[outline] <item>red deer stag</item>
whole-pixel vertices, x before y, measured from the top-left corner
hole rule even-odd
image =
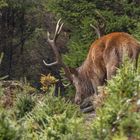
[[[48,41],[52,48],[56,57],[56,62],[50,63],[52,64],[47,64],[43,59],[43,61],[46,66],[52,66],[58,64],[64,69],[65,73],[68,78],[76,88],[75,102],[76,104],[80,104],[85,98],[95,93],[97,94],[97,87],[102,85],[105,84],[106,80],[108,80],[112,78],[110,77],[116,73],[116,68],[118,68],[122,62],[123,58],[123,56],[127,53],[130,58],[137,61],[139,53],[140,53],[140,46],[139,42],[130,35],[126,33],[122,32],[117,32],[111,33],[102,37],[98,39],[94,42],[93,43],[90,48],[87,57],[81,66],[77,68],[70,68],[65,65],[62,60],[61,54],[59,52],[57,47],[56,46],[56,41],[60,33],[63,26],[63,22],[61,25],[61,20],[58,20],[55,32],[53,39],[50,39],[50,35],[48,32]]]

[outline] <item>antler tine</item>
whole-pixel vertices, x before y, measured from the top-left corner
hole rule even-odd
[[[60,24],[61,20],[60,18],[57,23],[54,36],[53,40],[56,40],[58,36],[59,35],[61,30],[63,26],[63,23]]]
[[[60,33],[64,24],[63,22],[60,26],[57,34],[61,34]]]
[[[66,84],[62,83],[62,84],[65,88],[71,85],[71,83]]]
[[[50,39],[50,34],[51,33],[47,32],[47,38],[49,42],[55,41],[53,42],[55,42],[57,38],[61,31],[64,24],[65,23],[60,24],[61,20],[60,18],[57,23],[54,35],[53,39]]]
[[[97,10],[95,10],[96,14],[99,15],[100,18],[106,22],[106,20],[102,14]]]
[[[93,30],[95,30],[97,35],[98,35],[98,38],[102,37],[101,36],[101,34],[97,26],[96,28],[94,25],[90,24],[91,27],[95,29]]]
[[[54,65],[58,64],[58,61],[56,61],[52,63],[48,64],[44,59],[43,62],[47,67],[50,67]]]

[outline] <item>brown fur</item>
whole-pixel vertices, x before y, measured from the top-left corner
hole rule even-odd
[[[82,99],[83,99],[90,95],[94,93],[94,92],[97,93],[97,86],[99,86],[103,85],[106,81],[112,78],[110,77],[116,73],[116,68],[118,68],[122,62],[123,61],[123,57],[127,54],[132,60],[136,60],[137,61],[139,53],[140,53],[140,46],[139,42],[130,35],[126,33],[122,32],[116,32],[104,36],[94,42],[91,46],[88,54],[86,59],[80,67],[75,70],[75,72],[72,71],[73,75],[73,83],[76,89],[76,92],[75,101],[77,104],[81,103]]]

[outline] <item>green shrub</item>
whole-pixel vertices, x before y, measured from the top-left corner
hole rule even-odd
[[[14,107],[16,116],[18,118],[22,118],[23,117],[33,109],[35,105],[35,97],[33,95],[25,94],[20,95],[22,94],[20,94],[17,98],[17,100]]]
[[[106,90],[108,94],[103,107],[99,108],[96,110],[97,116],[95,120],[93,122],[93,137],[96,139],[112,139],[113,136],[117,134],[119,135],[123,133],[125,135],[124,136],[136,138],[140,138],[140,133],[139,135],[140,128],[138,124],[140,123],[140,112],[138,111],[138,107],[137,102],[139,101],[140,97],[139,92],[140,94],[140,87],[139,68],[136,70],[132,62],[128,60],[126,60],[126,61],[118,71],[116,76],[111,79],[108,83]]]
[[[22,130],[21,127],[15,122],[8,117],[7,113],[1,110],[0,111],[0,140],[17,140],[21,139],[22,133],[23,128]]]
[[[53,97],[55,96],[48,94],[50,95],[48,95],[40,101],[38,102],[36,106],[31,113],[28,114],[24,123],[25,126],[28,131],[28,135],[35,138],[36,139],[42,139],[56,140],[61,139],[59,140],[66,139],[72,139],[79,140],[85,137],[82,133],[81,135],[82,130],[84,130],[83,123],[83,119],[80,112],[78,108],[70,102],[69,101],[65,101],[65,99],[60,97]]]
[[[18,139],[25,140],[30,140],[34,139],[37,140],[39,139],[44,140],[48,139],[49,140],[82,140],[87,138],[89,133],[84,126],[84,120],[83,116],[78,107],[65,99],[65,98],[53,96],[54,89],[53,87],[45,94],[39,94],[35,96],[36,95],[27,94],[24,90],[19,93],[17,93],[16,98],[15,100],[14,98],[14,105],[7,109],[2,107],[0,113],[1,113],[0,128],[2,128],[0,131],[1,139],[4,140],[4,139],[9,140],[7,139],[14,140]],[[2,110],[4,110],[4,115],[2,115]]]

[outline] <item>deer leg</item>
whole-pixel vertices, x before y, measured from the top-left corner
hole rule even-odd
[[[113,77],[112,76],[116,74],[116,71],[120,64],[120,60],[121,62],[118,50],[117,51],[116,46],[112,46],[112,50],[109,50],[109,49],[104,52],[104,56],[103,56],[106,67],[106,71],[107,75],[106,76],[107,80],[109,80]],[[109,53],[108,54],[108,55],[105,54]]]
[[[94,94],[97,95],[98,95],[97,85],[98,87],[98,85],[93,79],[91,80],[94,91]]]
[[[106,78],[106,72],[102,70],[98,71],[98,72],[95,76],[94,74],[94,79],[91,79],[92,85],[94,90],[94,94],[97,95],[98,95],[98,86],[103,86],[105,84]]]

